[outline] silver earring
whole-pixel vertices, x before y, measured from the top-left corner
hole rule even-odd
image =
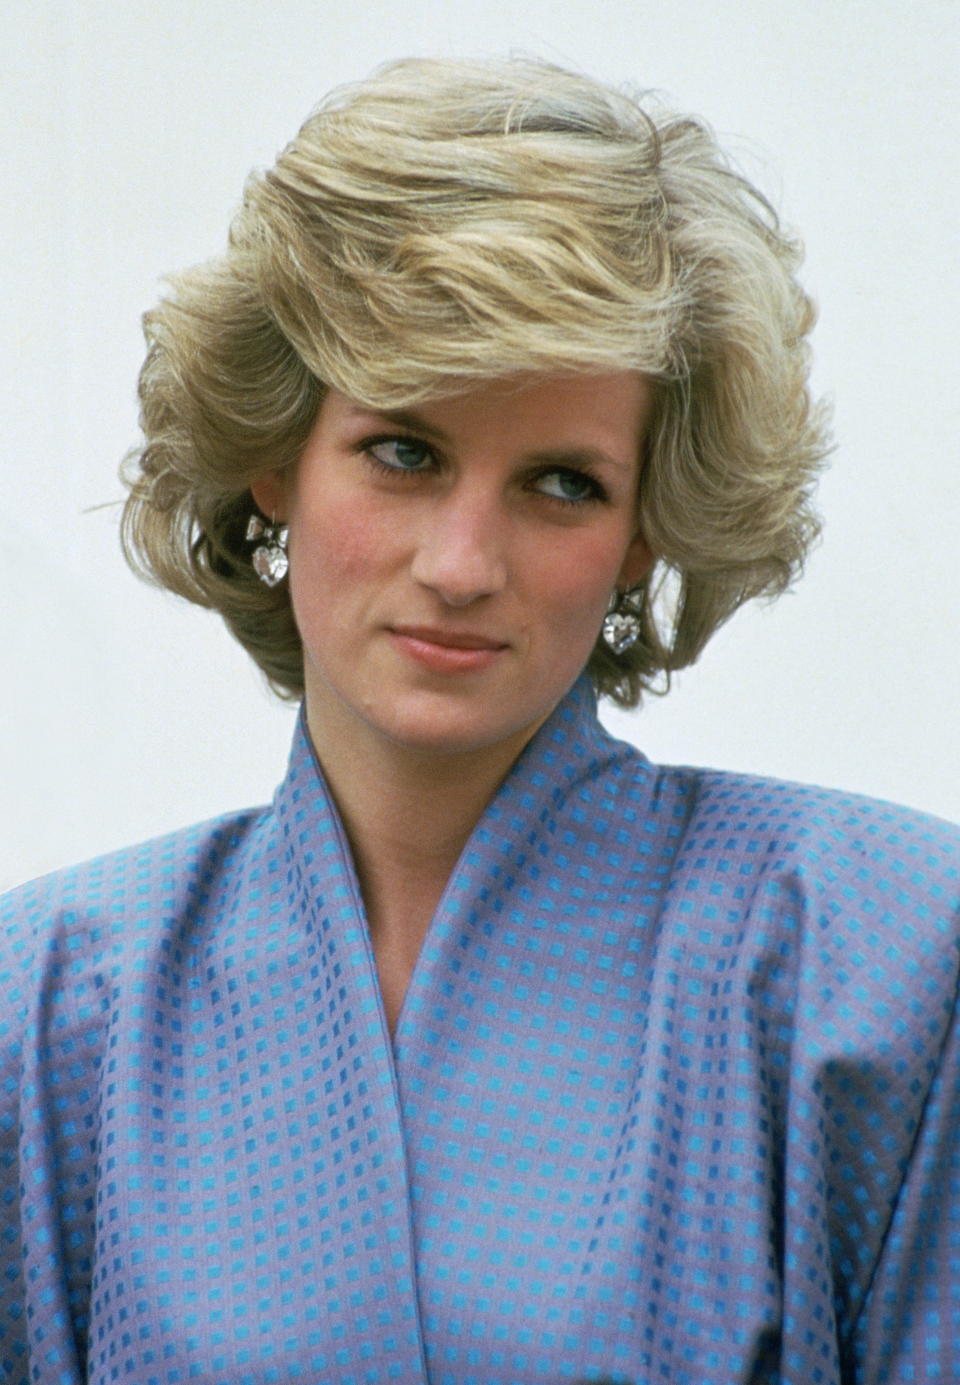
[[[644,593],[642,587],[635,587],[623,592],[614,591],[602,627],[602,638],[611,652],[616,655],[621,655],[634,646],[641,635],[641,616],[643,609]]]
[[[287,573],[289,564],[286,550],[288,539],[288,525],[268,523],[256,511],[249,518],[245,537],[248,542],[264,540],[252,553],[252,566],[260,580],[269,587],[276,586]]]

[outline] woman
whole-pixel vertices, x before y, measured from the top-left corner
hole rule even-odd
[[[149,353],[140,379],[145,445],[131,465],[125,539],[131,558],[159,583],[220,611],[279,692],[304,699],[288,772],[271,807],[202,825],[28,885],[6,900],[3,1017],[4,1271],[0,1353],[9,1380],[496,1382],[608,1377],[619,1381],[730,1382],[949,1379],[958,1356],[955,988],[960,854],[956,830],[919,814],[831,792],[716,772],[654,767],[596,722],[596,691],[627,705],[696,655],[744,600],[788,585],[816,529],[808,498],[825,437],[805,384],[811,309],[794,278],[798,250],[697,122],[653,111],[596,83],[542,64],[409,61],[331,99],[247,194],[222,260],[186,274],[146,320]]]

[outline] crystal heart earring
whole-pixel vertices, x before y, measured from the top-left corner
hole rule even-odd
[[[602,638],[609,649],[616,655],[623,654],[637,642],[641,633],[641,616],[643,611],[644,597],[643,587],[635,587],[623,592],[614,591],[602,627]]]
[[[245,536],[248,543],[260,539],[264,540],[252,553],[252,565],[259,579],[269,587],[276,586],[287,573],[289,564],[286,550],[288,539],[288,525],[267,522],[255,512],[249,518]]]

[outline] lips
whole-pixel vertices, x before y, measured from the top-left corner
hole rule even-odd
[[[390,627],[394,635],[454,650],[489,650],[496,651],[506,648],[506,642],[485,636],[476,632],[452,630],[441,628],[417,625],[399,625]]]
[[[509,646],[503,642],[477,632],[417,625],[404,625],[389,627],[389,635],[394,647],[405,660],[417,667],[421,674],[449,677],[459,675],[480,674],[498,662]]]

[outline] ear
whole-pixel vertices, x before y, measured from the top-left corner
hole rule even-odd
[[[275,470],[263,474],[250,484],[250,491],[258,507],[265,517],[279,521],[286,519],[287,491],[282,471]]]
[[[617,585],[620,590],[627,590],[636,586],[647,576],[655,561],[655,557],[641,531],[637,530],[627,549],[618,577]]]

